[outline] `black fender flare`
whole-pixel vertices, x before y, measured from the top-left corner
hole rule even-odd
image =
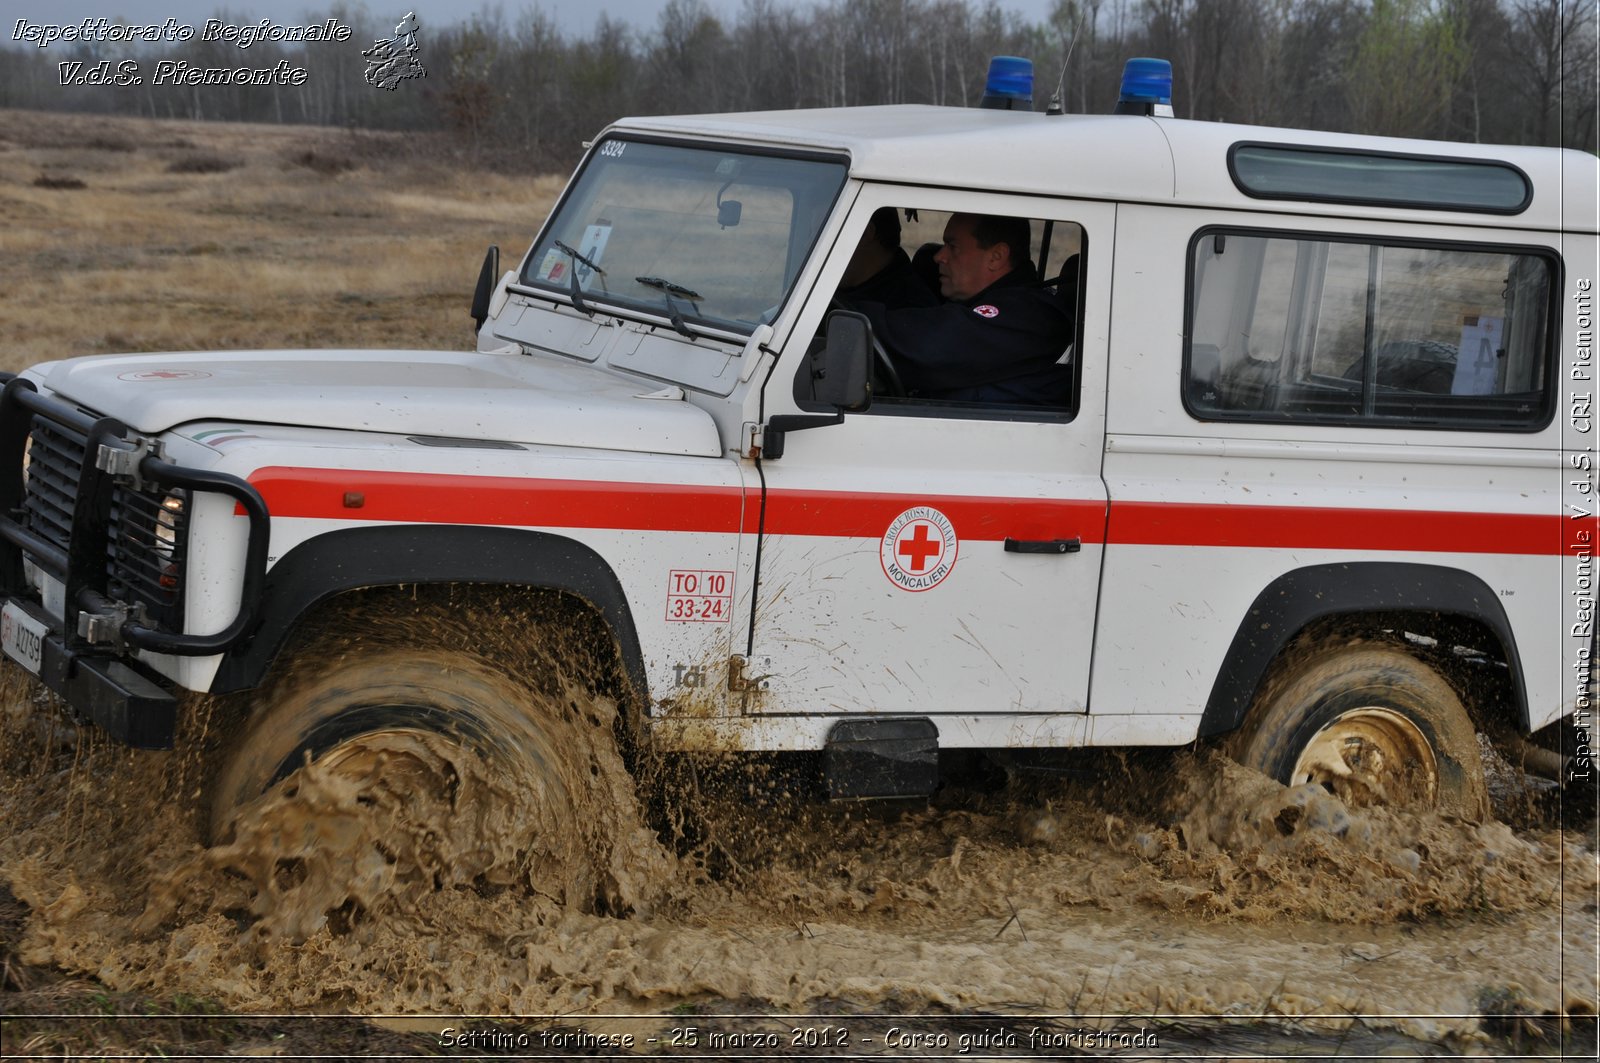
[[[1214,684],[1202,716],[1198,736],[1204,738],[1230,732],[1239,726],[1272,662],[1307,625],[1323,619],[1369,612],[1384,613],[1422,611],[1460,617],[1483,623],[1498,638],[1510,675],[1517,714],[1526,733],[1528,718],[1527,696],[1517,644],[1499,597],[1482,579],[1468,572],[1443,566],[1390,562],[1357,562],[1304,567],[1281,575],[1260,592],[1242,618]]]
[[[635,625],[621,584],[607,562],[589,546],[563,536],[511,528],[457,525],[385,526],[339,529],[298,544],[268,570],[249,636],[223,658],[210,692],[225,693],[257,687],[297,624],[321,603],[345,591],[388,586],[464,583],[533,588],[567,593],[593,606],[614,634],[621,652],[626,678],[646,705],[648,687]]]

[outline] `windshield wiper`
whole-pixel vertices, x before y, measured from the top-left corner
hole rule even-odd
[[[592,319],[596,311],[587,304],[582,295],[578,275],[578,271],[575,267],[569,276],[569,294],[574,308]],[[567,254],[574,263],[581,263],[587,266],[603,279],[606,272],[581,252],[559,240],[554,240],[553,244],[555,248]]]
[[[698,338],[698,334],[691,330],[673,304],[673,297],[677,296],[686,299],[693,304],[703,300],[703,296],[693,290],[656,276],[639,276],[634,279],[642,285],[657,289],[663,292],[669,320],[675,331],[690,339]],[[698,306],[693,307],[698,312]]]
[[[554,240],[554,246],[568,255],[575,260],[587,266],[598,275],[602,277],[606,276],[606,271],[595,262],[579,251],[559,240]]]
[[[695,302],[703,301],[703,296],[691,289],[679,285],[660,277],[650,276],[640,276],[635,278],[636,282]]]

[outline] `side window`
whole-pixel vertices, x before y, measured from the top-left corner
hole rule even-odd
[[[1203,420],[1298,421],[1473,429],[1534,430],[1546,424],[1552,409],[1548,375],[1551,361],[1553,260],[1547,253],[1475,247],[1360,242],[1327,237],[1207,230],[1195,237],[1191,250],[1184,398],[1190,413]]]
[[[869,414],[1063,420],[1076,406],[1078,372],[1073,355],[1078,337],[1086,243],[1083,226],[1067,221],[988,216],[962,212],[883,207],[846,240],[854,252],[836,296],[840,303],[868,315],[881,348]],[[1004,248],[1003,265],[995,271],[996,248]]]

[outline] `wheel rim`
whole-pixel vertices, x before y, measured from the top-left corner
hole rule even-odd
[[[1382,707],[1366,707],[1345,712],[1321,728],[1308,743],[1295,762],[1289,781],[1291,785],[1310,783],[1321,785],[1352,806],[1380,804],[1395,806],[1418,804],[1431,806],[1437,801],[1438,771],[1433,749],[1416,724],[1400,713]]]
[[[387,788],[399,793],[425,794],[437,798],[448,796],[449,782],[445,775],[448,770],[438,755],[430,749],[428,742],[437,740],[437,736],[413,728],[389,728],[363,734],[343,742],[323,752],[318,758],[324,769],[352,779],[373,781],[381,778]]]

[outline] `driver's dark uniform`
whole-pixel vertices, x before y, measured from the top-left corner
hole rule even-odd
[[[1041,286],[1034,266],[1024,263],[969,300],[924,308],[889,309],[878,303],[858,303],[893,360],[907,390],[911,396],[987,403],[1067,406],[1070,400],[1071,367],[1058,363],[1072,337],[1071,316],[1051,291]]]

